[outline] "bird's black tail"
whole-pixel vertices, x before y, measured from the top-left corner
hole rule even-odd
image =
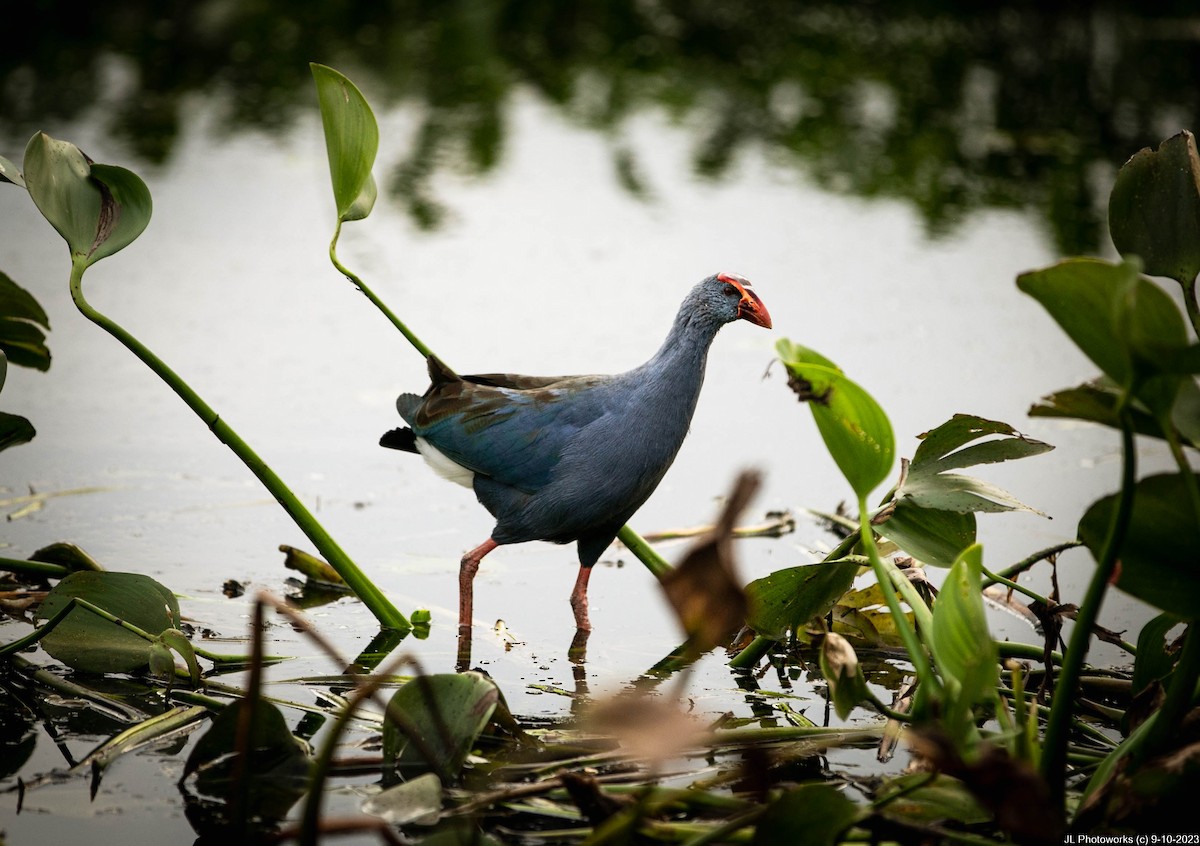
[[[415,435],[409,427],[401,427],[386,432],[379,441],[379,446],[418,454]]]

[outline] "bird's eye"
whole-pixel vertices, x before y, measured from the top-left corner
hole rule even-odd
[[[726,284],[723,289],[724,295],[728,297],[740,297],[740,292],[735,286],[730,284]]]

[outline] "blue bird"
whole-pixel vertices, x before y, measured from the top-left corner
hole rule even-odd
[[[624,525],[653,492],[672,463],[688,431],[702,385],[708,351],[719,329],[738,318],[771,329],[770,314],[745,277],[721,272],[703,280],[686,295],[665,342],[649,361],[622,374],[551,377],[533,377],[507,374],[457,375],[434,356],[427,360],[432,385],[421,395],[401,393],[396,406],[407,427],[391,430],[380,439],[382,446],[420,454],[438,474],[471,488],[497,522],[489,538],[461,558],[459,581],[459,631],[471,629],[474,578],[483,557],[499,545],[538,540],[577,544],[580,569],[570,600],[578,631],[590,631],[586,588],[593,566]]]

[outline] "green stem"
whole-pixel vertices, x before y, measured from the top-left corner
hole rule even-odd
[[[1159,425],[1169,446],[1170,450],[1183,478],[1196,521],[1200,524],[1200,485],[1197,481],[1197,477],[1184,453],[1176,428],[1168,413],[1160,416],[1158,420]]]
[[[646,541],[634,530],[626,524],[620,530],[617,537],[650,571],[656,578],[660,580],[673,570],[672,566]]]
[[[211,407],[180,377],[129,332],[90,305],[82,292],[82,278],[86,265],[80,257],[74,257],[72,265],[70,288],[75,304],[84,315],[116,338],[174,390],[221,442],[226,444],[256,476],[372,613],[383,627],[407,631],[411,629],[409,622],[362,572],[285,484]]]
[[[1116,408],[1122,429],[1122,481],[1115,514],[1097,562],[1097,566],[1078,611],[1054,694],[1044,739],[1041,774],[1057,800],[1061,802],[1065,795],[1066,752],[1076,694],[1093,629],[1116,565],[1119,551],[1131,516],[1136,482],[1136,457],[1133,428],[1128,412],[1129,391],[1125,390]]]
[[[358,276],[341,264],[336,255],[336,246],[341,233],[342,222],[339,218],[329,249],[330,259],[335,268],[360,290],[391,322],[404,336],[415,349],[426,359],[434,355],[431,351],[387,306]]]
[[[859,496],[859,504],[861,540],[901,639],[908,653],[919,683],[925,686],[931,694],[939,687],[927,654],[901,607],[895,592],[899,591],[911,608],[918,627],[928,636],[932,633],[932,616],[928,608],[911,583],[890,561],[885,563],[878,553],[867,513],[865,497]],[[895,586],[895,590],[888,590],[888,582]]]
[[[63,565],[19,559],[0,557],[0,570],[27,575],[46,576],[59,579],[64,578],[71,573],[72,569]]]
[[[1062,552],[1082,545],[1081,541],[1075,540],[1055,545],[1037,552],[1015,564],[996,572],[996,576],[1010,579],[1023,572],[1042,560],[1049,558]],[[985,588],[996,582],[985,576],[982,586]]]
[[[985,578],[985,587],[989,584],[999,584],[1024,595],[1033,600],[1041,603],[1048,608],[1052,607],[1050,601],[1046,598],[1032,590],[1000,575],[990,571],[985,567],[981,567],[982,573]]]

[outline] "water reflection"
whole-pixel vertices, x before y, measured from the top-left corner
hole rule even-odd
[[[227,131],[282,127],[300,111],[314,111],[307,61],[332,63],[360,80],[377,106],[403,101],[418,109],[422,119],[409,151],[383,182],[422,228],[437,228],[447,211],[433,194],[433,176],[445,167],[485,174],[504,157],[507,107],[516,88],[532,89],[578,121],[612,137],[613,176],[634,193],[649,193],[621,127],[631,115],[645,108],[665,109],[694,132],[693,167],[704,178],[722,179],[751,144],[764,146],[826,187],[866,197],[904,197],[917,208],[931,233],[946,231],[972,209],[998,206],[1040,208],[1060,252],[1087,252],[1103,243],[1103,205],[1113,164],[1183,127],[1197,128],[1200,105],[1200,42],[1194,9],[1181,2],[1141,3],[1137,13],[1110,4],[1068,11],[1010,4],[961,11],[951,3],[860,4],[621,2],[566,4],[547,0],[382,4],[200,2],[174,5],[130,0],[104,4],[22,3],[8,10],[9,39],[0,58],[0,103],[7,153],[33,130],[100,107],[108,133],[125,140],[148,163],[169,159],[193,96],[218,97],[225,105]]]

